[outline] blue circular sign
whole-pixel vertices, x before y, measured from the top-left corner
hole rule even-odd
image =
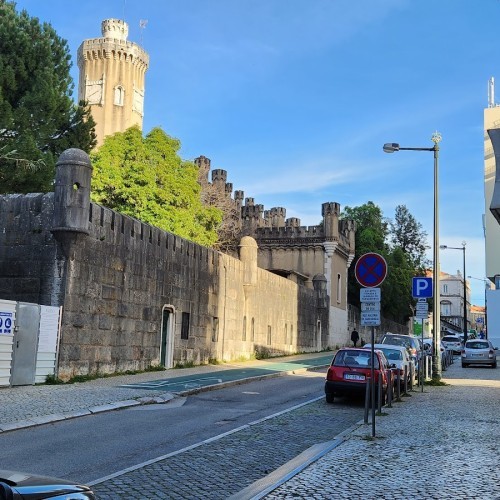
[[[384,258],[380,255],[376,253],[367,253],[360,256],[355,266],[355,276],[359,284],[365,287],[376,287],[383,282],[387,274],[387,264]]]

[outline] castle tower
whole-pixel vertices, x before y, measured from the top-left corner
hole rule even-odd
[[[77,57],[79,72],[79,100],[85,100],[89,103],[93,117],[96,123],[97,146],[101,145],[106,136],[121,132],[134,125],[138,125],[142,130],[145,87],[145,76],[149,63],[149,56],[140,46],[132,42],[127,41],[128,31],[128,25],[124,21],[116,19],[107,19],[101,23],[102,37],[85,40],[79,47]]]

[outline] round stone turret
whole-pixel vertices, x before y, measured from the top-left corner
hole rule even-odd
[[[120,40],[125,41],[127,40],[129,30],[128,25],[125,21],[117,19],[107,19],[101,22],[101,28],[102,36],[105,38]]]
[[[54,226],[51,232],[71,232],[88,234],[90,199],[90,191],[92,171],[92,167],[89,156],[83,150],[72,148],[63,152],[60,156],[56,166],[56,171],[54,191]]]
[[[255,239],[249,236],[245,236],[240,240],[239,251],[240,259],[244,265],[244,274],[243,281],[244,285],[254,285],[257,281],[257,259],[258,247]]]

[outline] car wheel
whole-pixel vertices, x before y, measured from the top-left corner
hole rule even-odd
[[[462,368],[467,368],[468,365],[466,363],[462,362],[462,366],[461,364]]]
[[[492,368],[497,368],[497,361],[496,361],[492,364]]]
[[[334,401],[334,395],[331,393],[326,393],[326,401],[328,404],[332,404]]]

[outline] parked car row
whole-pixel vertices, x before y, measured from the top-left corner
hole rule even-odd
[[[325,384],[326,403],[334,403],[335,397],[342,396],[361,395],[365,393],[367,383],[370,379],[371,375],[371,349],[357,348],[342,348],[337,351],[327,372]],[[379,393],[378,387],[380,376],[382,381],[382,404],[385,404],[389,385],[394,383],[394,375],[387,360],[382,352],[378,349],[374,351],[374,377],[376,385],[376,395]]]
[[[422,354],[422,345],[419,339],[413,336],[386,333],[382,338],[380,343],[374,344],[374,373],[377,396],[379,392],[378,386],[380,378],[382,382],[382,404],[385,404],[389,387],[394,387],[398,379],[401,387],[414,381],[417,374],[419,360]],[[333,403],[336,397],[341,396],[360,395],[365,393],[367,384],[371,376],[371,344],[366,344],[361,348],[342,348],[337,351],[327,372],[325,384],[326,402]]]
[[[383,405],[385,403],[389,385],[394,385],[398,374],[400,375],[400,384],[410,383],[412,374],[417,376],[420,362],[423,356],[431,354],[433,349],[432,339],[426,339],[422,342],[419,338],[408,335],[385,333],[379,343],[374,344],[374,372],[377,395],[378,391],[379,375],[381,373]],[[371,376],[371,344],[365,344],[363,348],[348,347],[342,348],[337,351],[327,372],[325,384],[326,403],[333,403],[336,396],[346,396],[363,394],[366,390],[366,385]],[[450,335],[445,335],[440,342],[440,353],[442,368],[446,369],[453,361],[453,354],[457,353],[461,355],[462,367],[466,368],[470,365],[490,365],[493,369],[497,367],[496,351],[490,340],[476,338],[467,340],[464,346],[458,336]],[[406,382],[404,376],[406,372],[407,377]]]

